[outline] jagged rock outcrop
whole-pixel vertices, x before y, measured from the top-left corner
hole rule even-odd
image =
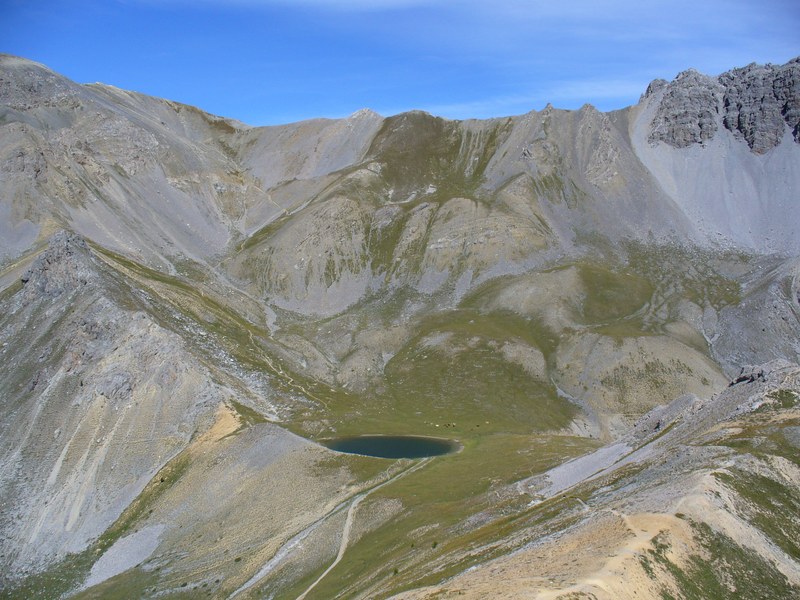
[[[693,70],[687,70],[678,75],[674,81],[667,85],[657,113],[652,125],[652,131],[649,138],[651,142],[666,142],[675,147],[682,148],[711,139],[717,131],[717,117],[720,111],[720,101],[724,88],[717,80]]]
[[[27,271],[22,275],[21,280],[26,286],[26,296],[29,300],[39,296],[55,297],[65,292],[72,291],[98,278],[92,266],[88,248],[85,240],[76,234],[62,230],[58,232],[50,239],[47,249],[38,257]]]
[[[800,143],[800,59],[795,59],[782,66],[752,64],[740,69],[735,69],[721,75],[718,79],[725,89],[723,97],[724,113],[723,123],[725,127],[744,139],[752,150],[759,154],[763,154],[780,143],[786,133],[786,125],[795,142]]]
[[[678,148],[684,148],[694,144],[701,144],[714,137],[721,121],[725,128],[744,140],[753,152],[761,155],[779,144],[788,131],[796,142],[800,142],[800,57],[782,65],[751,65],[729,71],[717,77],[710,77],[691,70],[683,72],[668,84],[661,80],[653,81],[644,96],[649,97],[664,88],[649,138],[651,142],[664,142]]]

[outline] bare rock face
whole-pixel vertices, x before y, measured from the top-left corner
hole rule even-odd
[[[61,230],[50,239],[48,249],[37,258],[21,279],[26,286],[26,297],[55,297],[85,285],[97,276],[89,264],[88,247],[84,239],[73,233]]]
[[[668,85],[657,114],[654,120],[650,137],[651,142],[663,141],[675,147],[682,148],[711,139],[717,131],[717,117],[719,113],[723,88],[714,78],[704,75],[694,70],[687,70],[678,75],[676,79]]]
[[[672,82],[665,86],[663,80],[653,81],[644,97],[651,96],[666,87],[649,135],[650,143],[661,141],[679,149],[710,140],[717,133],[720,123],[737,137],[745,141],[754,153],[763,154],[780,143],[788,127],[795,141],[800,143],[800,58],[796,58],[782,66],[753,64],[726,72],[716,78],[703,75],[693,70],[683,72]]]
[[[723,100],[725,111],[723,122],[725,127],[744,139],[754,152],[762,154],[779,144],[785,132],[785,124],[791,129],[794,140],[800,143],[800,59],[795,59],[782,66],[752,64],[740,69],[735,69],[720,76],[719,80],[725,88]]]

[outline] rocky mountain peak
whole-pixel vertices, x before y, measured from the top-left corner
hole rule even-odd
[[[800,58],[781,66],[751,64],[743,68],[732,70],[720,76],[719,80],[725,87],[723,102],[725,109],[723,124],[738,137],[743,138],[754,152],[762,154],[779,144],[786,132],[786,125],[790,130],[795,142],[800,142]]]
[[[652,81],[648,86],[645,92],[642,96],[640,100],[651,97],[666,86],[669,84],[665,79],[659,78]]]
[[[383,117],[378,113],[369,108],[363,108],[356,111],[347,118],[353,120],[358,119],[382,119]]]
[[[681,149],[711,139],[717,131],[717,116],[720,111],[722,86],[714,79],[691,69],[681,73],[670,83],[666,85],[656,116],[652,124],[652,130],[649,138],[651,142],[664,142]]]
[[[26,296],[30,297],[35,296],[55,297],[67,292],[81,288],[97,278],[97,274],[92,265],[88,245],[83,238],[71,232],[61,230],[50,239],[48,247],[34,262],[21,278],[26,288]]]
[[[80,87],[66,78],[52,71],[42,64],[7,54],[0,54],[0,104],[12,109],[24,111],[39,107],[53,107],[66,104],[74,108],[78,105],[77,98]]]
[[[663,89],[649,137],[651,143],[663,142],[677,148],[683,148],[712,139],[721,125],[747,144],[754,153],[763,154],[779,144],[788,131],[796,142],[800,143],[800,58],[796,58],[783,65],[760,65],[753,63],[745,67],[731,70],[717,77],[710,77],[691,69],[681,72],[671,83],[665,84],[658,80],[651,83],[644,97],[648,98]]]

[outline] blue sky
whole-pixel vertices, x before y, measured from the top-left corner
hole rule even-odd
[[[676,0],[575,0],[204,0],[0,0],[0,51],[34,59],[79,82],[98,81],[194,105],[254,125],[275,124],[316,117],[342,117],[366,106],[386,115],[417,108],[451,118],[481,118],[523,113],[550,103],[561,108],[577,108],[588,102],[605,111],[635,103],[652,78],[671,78],[689,66],[712,75],[753,61],[780,63],[800,54],[800,1]]]

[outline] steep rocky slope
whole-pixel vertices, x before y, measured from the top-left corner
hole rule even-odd
[[[365,109],[347,118],[255,128],[190,107],[99,84],[80,85],[25,59],[0,55],[0,499],[0,594],[11,596],[365,597],[498,594],[703,597],[740,588],[790,598],[797,590],[797,365],[800,352],[800,234],[793,218],[800,195],[800,63],[744,67],[713,78],[691,71],[652,84],[635,107],[604,114],[587,105],[575,112],[555,109],[484,121],[450,121],[417,111],[385,118]],[[424,461],[390,461],[333,453],[316,442],[329,436],[366,433],[442,435],[460,440],[461,453]]]
[[[3,507],[3,553],[7,567],[4,574],[34,572],[69,553],[82,550],[88,542],[102,534],[140,493],[157,471],[187,445],[195,432],[208,427],[215,405],[230,397],[231,393],[212,382],[210,375],[177,338],[147,315],[115,300],[123,291],[111,283],[104,284],[104,277],[82,239],[62,232],[53,238],[48,249],[37,258],[22,277],[23,288],[5,302],[2,320],[2,452],[0,476]]]

